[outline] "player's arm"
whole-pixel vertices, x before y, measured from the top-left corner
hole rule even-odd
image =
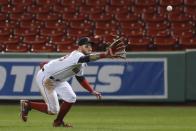
[[[99,54],[95,54],[83,56],[79,58],[78,63],[85,63],[98,60],[102,58],[107,58],[107,55],[104,53],[97,53]]]
[[[84,76],[75,76],[77,80],[82,86],[84,88],[90,92],[88,93],[90,93],[96,96],[98,98],[96,99],[101,99],[101,93],[98,92],[93,89],[89,83],[85,78]]]
[[[126,47],[123,41],[122,42],[122,38],[117,38],[119,39],[115,39],[113,43],[109,46],[105,52],[101,53],[93,54],[81,57],[78,62],[80,63],[84,63],[98,60],[104,58],[126,58],[126,56],[125,47]]]

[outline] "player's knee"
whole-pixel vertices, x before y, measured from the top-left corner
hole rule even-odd
[[[51,106],[48,110],[48,114],[50,115],[54,115],[58,114],[58,113],[60,109],[59,105],[58,107],[56,106],[57,107],[52,107],[51,109]]]
[[[48,111],[48,114],[51,115],[56,115],[58,113],[54,112]]]
[[[72,94],[70,97],[65,100],[66,101],[70,103],[75,103],[76,101],[76,94]]]
[[[77,102],[76,101],[76,94],[73,94],[70,98],[70,102],[73,103]]]

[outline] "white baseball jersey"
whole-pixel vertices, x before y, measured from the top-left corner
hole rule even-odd
[[[75,50],[68,55],[57,59],[55,59],[51,61],[45,65],[44,64],[44,69],[48,77],[52,76],[56,79],[63,80],[65,80],[70,77],[74,75],[79,75],[77,76],[83,75],[83,69],[86,65],[86,63],[78,63],[79,58],[82,56],[84,56],[84,54],[76,50]]]

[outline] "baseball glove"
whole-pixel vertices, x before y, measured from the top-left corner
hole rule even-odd
[[[109,46],[106,51],[108,56],[112,58],[121,58],[125,59],[126,57],[126,51],[125,50],[126,46],[124,42],[122,37],[118,37],[120,38],[114,39],[114,40]]]

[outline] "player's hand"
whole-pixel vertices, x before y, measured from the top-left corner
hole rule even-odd
[[[97,97],[98,100],[101,100],[102,97],[100,92],[98,92],[94,90],[91,94]]]
[[[110,58],[126,58],[126,53],[125,49],[126,47],[124,41],[123,43],[123,38],[122,37],[120,38],[114,39],[113,43],[111,44],[110,45],[107,49],[106,52],[106,56]]]

